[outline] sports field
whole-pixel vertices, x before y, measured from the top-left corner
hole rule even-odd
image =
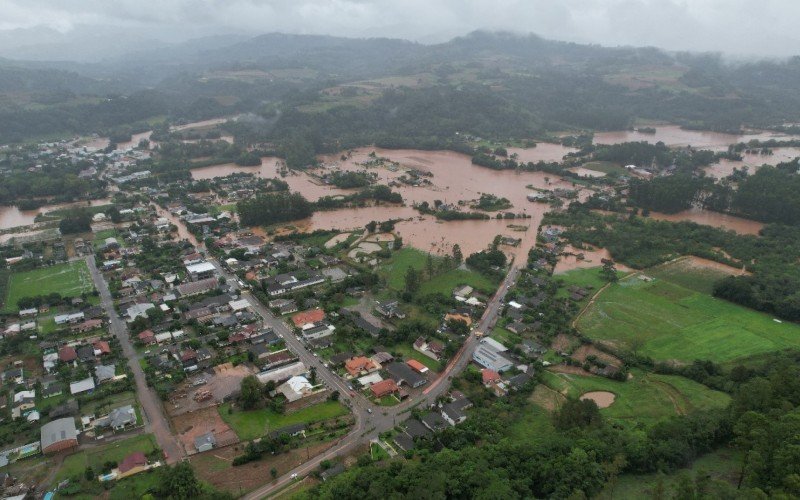
[[[703,385],[682,377],[655,374],[634,370],[632,378],[624,382],[616,381],[601,377],[545,372],[543,382],[553,390],[563,395],[575,398],[592,391],[606,391],[615,394],[614,402],[608,407],[601,410],[602,414],[609,418],[632,423],[654,423],[662,418],[685,414],[691,411],[725,407],[731,399],[727,394],[712,390]]]
[[[792,323],[774,321],[772,317],[713,297],[660,278],[644,281],[634,275],[603,291],[578,320],[577,326],[581,333],[593,339],[604,341],[622,348],[634,350],[658,360],[676,360],[688,362],[698,359],[726,362],[768,352],[800,347],[800,326]]]
[[[56,292],[65,297],[75,297],[85,293],[91,292],[94,288],[91,276],[85,262],[83,260],[11,274],[8,283],[8,289],[4,307],[4,312],[14,312],[18,310],[17,303],[20,298],[44,295]]]

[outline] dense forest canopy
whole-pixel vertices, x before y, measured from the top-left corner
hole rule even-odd
[[[655,119],[720,130],[738,130],[742,125],[769,126],[783,123],[800,112],[799,60],[728,65],[712,55],[668,54],[654,49],[610,48],[544,40],[540,37],[478,32],[440,44],[424,45],[398,40],[271,34],[233,43],[227,39],[201,44],[193,51],[185,46],[174,53],[152,54],[153,64],[144,55],[105,64],[102,69],[61,63],[51,66],[9,62],[0,63],[0,94],[16,98],[0,98],[0,120],[11,125],[0,130],[0,143],[56,133],[106,132],[113,127],[166,116],[176,122],[254,111],[265,119],[250,122],[252,136],[284,144],[306,140],[317,152],[390,138],[413,145],[452,139],[456,132],[502,137],[529,137],[542,131],[569,128],[618,129],[630,126],[635,118]],[[656,67],[674,76],[666,80],[648,77]],[[274,124],[277,110],[280,126]]]

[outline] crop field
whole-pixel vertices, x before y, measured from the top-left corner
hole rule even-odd
[[[682,377],[644,373],[640,371],[634,371],[632,378],[624,382],[616,381],[601,377],[545,372],[544,383],[550,388],[563,395],[576,398],[587,392],[596,391],[612,392],[615,396],[614,402],[608,407],[601,410],[602,414],[610,419],[634,423],[654,423],[663,418],[687,413],[691,411],[725,407],[730,399],[727,394],[712,390],[703,385]]]
[[[647,355],[656,360],[674,360],[689,362],[699,359],[726,362],[764,353],[800,347],[800,326],[792,323],[774,321],[771,316],[742,307],[658,278],[648,282],[633,276],[625,279],[603,291],[578,320],[578,330],[590,338]]]
[[[88,269],[84,261],[77,261],[13,274],[8,279],[8,289],[4,308],[4,312],[14,312],[18,310],[17,303],[20,298],[58,293],[65,297],[75,297],[94,290],[94,286]]]

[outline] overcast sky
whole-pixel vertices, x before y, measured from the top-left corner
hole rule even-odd
[[[89,33],[122,38],[126,36],[173,41],[212,34],[235,33],[255,34],[279,31],[288,33],[325,34],[355,37],[380,36],[412,39],[426,43],[440,42],[476,29],[505,30],[523,33],[536,33],[547,38],[612,45],[650,45],[674,50],[717,51],[733,54],[781,57],[800,54],[800,0],[0,0],[0,31],[1,50],[8,57],[9,48],[54,42],[61,34],[78,39]],[[31,38],[38,30],[17,30],[42,27],[57,30],[51,37]]]

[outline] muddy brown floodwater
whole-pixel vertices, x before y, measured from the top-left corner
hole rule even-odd
[[[21,210],[15,206],[0,206],[0,230],[30,225],[34,223],[37,215],[51,211],[64,208],[94,206],[106,205],[112,203],[108,197],[103,199],[91,200],[88,202],[76,202],[42,206],[41,208],[32,210]]]
[[[800,136],[764,131],[751,132],[740,135],[698,130],[685,130],[676,125],[653,125],[656,130],[656,134],[647,134],[634,131],[615,131],[594,133],[594,144],[613,144],[644,141],[653,144],[660,141],[671,147],[690,146],[702,149],[709,149],[717,151],[725,151],[730,144],[741,142],[747,142],[753,139],[764,140],[774,139],[781,140],[800,139]]]
[[[673,222],[688,221],[735,231],[741,234],[746,234],[757,235],[764,225],[763,223],[715,212],[704,210],[697,208],[692,209],[672,214],[665,214],[657,212],[650,212],[650,217],[657,220],[664,220]]]
[[[404,184],[392,188],[402,194],[407,206],[380,206],[317,212],[311,218],[293,223],[299,230],[310,231],[321,229],[353,230],[362,228],[371,221],[402,220],[396,224],[396,231],[408,245],[439,255],[450,253],[454,244],[458,242],[465,254],[485,249],[498,234],[521,239],[521,244],[516,247],[502,247],[511,255],[524,258],[535,241],[536,230],[548,205],[529,202],[526,197],[530,190],[526,187],[530,185],[540,188],[573,188],[572,183],[542,172],[497,171],[473,165],[469,156],[449,151],[393,150],[374,148],[361,148],[351,152],[345,160],[341,160],[341,154],[322,156],[323,168],[302,172],[294,172],[283,178],[289,185],[291,190],[300,192],[311,201],[326,196],[346,195],[356,191],[336,188],[322,183],[312,175],[334,168],[347,171],[364,170],[363,164],[371,159],[369,154],[374,151],[377,156],[387,158],[400,164],[398,168],[386,166],[369,168],[378,175],[378,183],[385,184],[396,182],[411,169],[432,173],[431,185],[414,187]],[[511,220],[474,220],[441,222],[430,216],[421,216],[411,205],[425,201],[431,204],[436,200],[454,204],[463,200],[477,200],[483,192],[507,198],[514,206],[506,211],[528,215],[530,218]],[[280,159],[266,156],[259,167],[243,167],[232,164],[216,165],[191,170],[194,179],[204,179],[227,175],[234,172],[248,172],[264,177],[277,177]],[[523,161],[558,160],[571,149],[557,145],[540,145],[527,150],[511,148]],[[591,192],[583,190],[580,198],[585,199]]]
[[[707,166],[704,170],[707,175],[718,179],[729,176],[733,173],[734,168],[741,170],[746,166],[751,174],[757,171],[762,165],[777,165],[778,163],[791,161],[795,158],[800,156],[800,148],[774,148],[772,155],[750,154],[742,154],[742,160],[730,160],[724,159],[715,164]]]

